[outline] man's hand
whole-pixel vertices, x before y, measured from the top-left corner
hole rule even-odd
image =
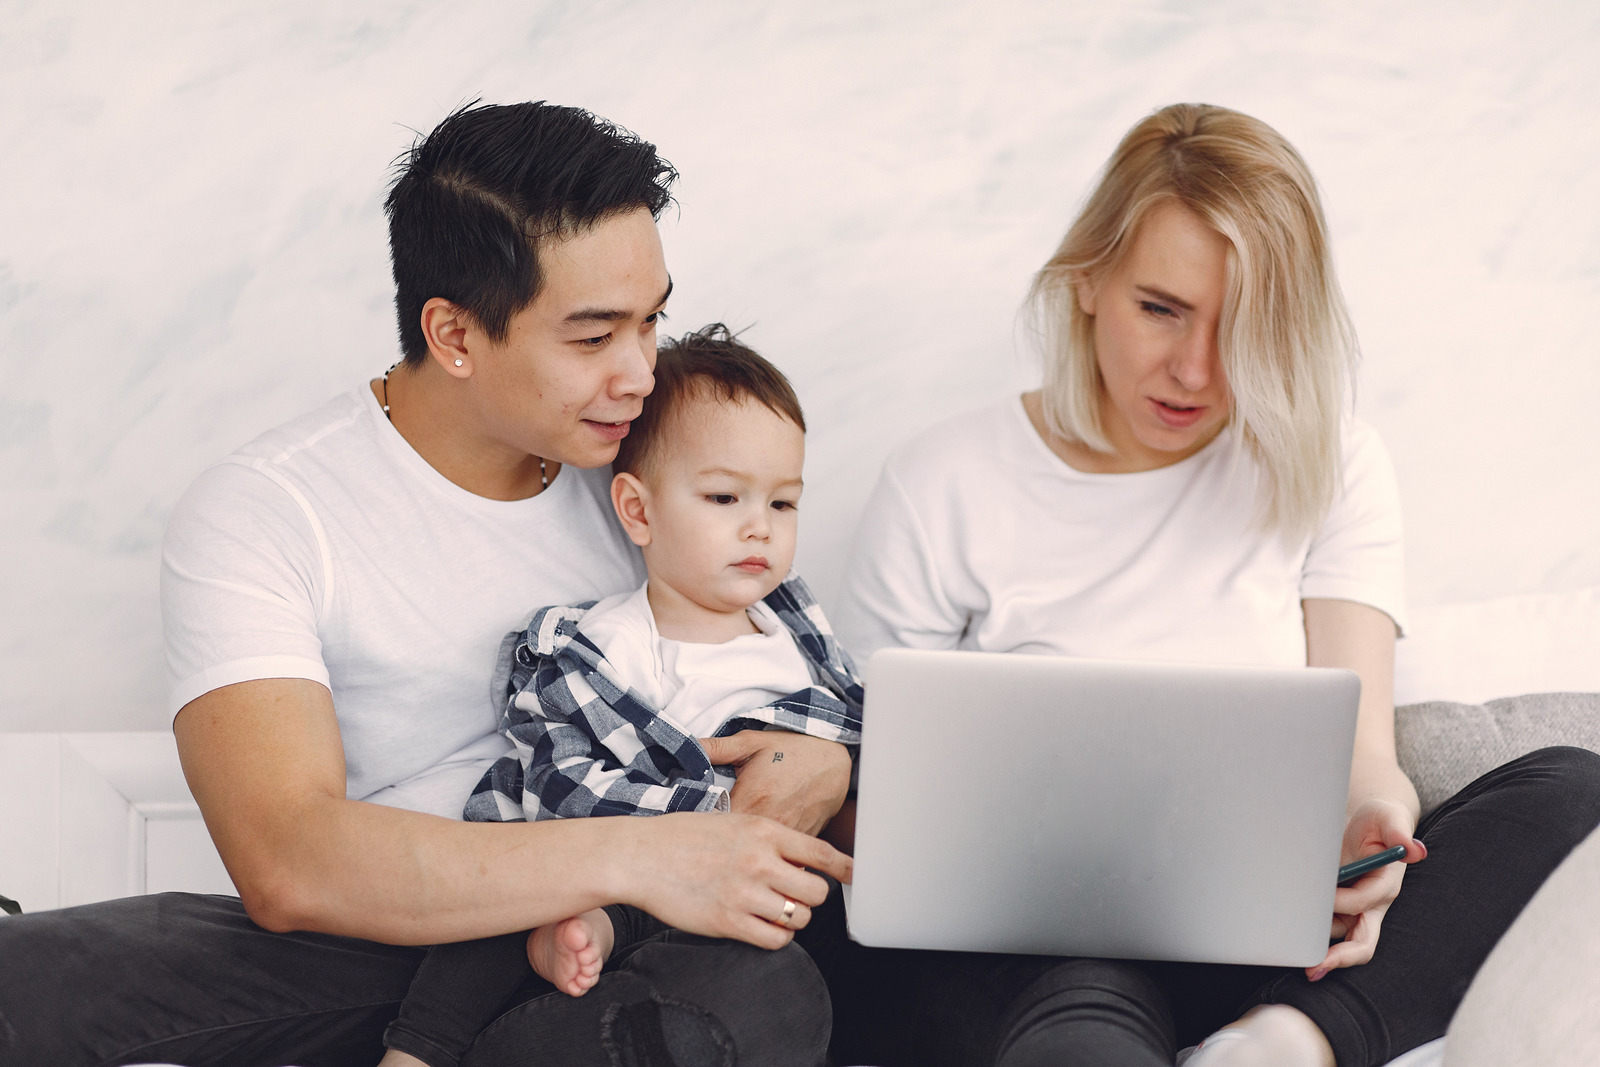
[[[851,764],[848,750],[840,743],[784,731],[743,730],[728,737],[699,739],[713,765],[737,767],[737,781],[729,797],[734,812],[765,816],[807,834],[816,835],[839,810],[848,792]]]
[[[1335,890],[1335,913],[1329,936],[1336,940],[1321,963],[1305,970],[1308,978],[1315,982],[1333,969],[1364,964],[1372,959],[1378,941],[1382,920],[1399,892],[1406,866],[1426,858],[1426,847],[1411,835],[1414,824],[1410,811],[1401,804],[1374,799],[1358,808],[1348,821],[1341,853],[1341,864],[1400,845],[1406,846],[1406,855],[1401,863],[1391,863],[1363,876],[1351,886]]]
[[[852,879],[852,861],[826,843],[766,819],[737,814],[677,813],[642,819],[591,820],[615,824],[632,839],[615,859],[629,884],[623,888],[622,900],[645,910],[672,926],[708,936],[735,938],[766,949],[782,948],[811,919],[811,909],[826,900],[828,883],[812,870],[824,872],[846,883]],[[785,905],[791,900],[797,904],[785,921]]]

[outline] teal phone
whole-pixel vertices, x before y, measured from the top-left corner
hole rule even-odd
[[[1339,868],[1337,877],[1338,885],[1347,886],[1363,875],[1388,864],[1402,859],[1407,851],[1403,844],[1354,861]]]

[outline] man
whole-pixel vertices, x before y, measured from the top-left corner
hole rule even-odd
[[[675,173],[648,144],[578,109],[522,104],[461,109],[414,147],[387,200],[403,360],[379,381],[263,436],[203,474],[174,511],[164,551],[162,593],[178,745],[186,776],[241,898],[147,897],[6,920],[0,934],[0,1064],[372,1062],[426,944],[524,931],[608,903],[634,904],[684,932],[644,946],[579,1000],[529,982],[526,1001],[494,1024],[462,1062],[482,1065],[537,1053],[556,1064],[819,1063],[827,1038],[827,997],[814,967],[789,941],[827,890],[804,866],[848,880],[849,860],[812,836],[839,809],[849,781],[849,755],[838,743],[787,734],[742,733],[715,745],[713,761],[740,765],[733,813],[500,825],[460,823],[461,808],[481,771],[506,750],[485,693],[499,640],[533,604],[579,602],[639,584],[640,562],[610,518],[604,470],[652,386],[656,326],[671,288],[655,226]]]

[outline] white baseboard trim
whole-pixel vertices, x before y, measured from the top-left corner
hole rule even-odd
[[[159,891],[234,892],[183,778],[172,734],[165,731],[61,734],[0,734],[0,890],[31,912]]]

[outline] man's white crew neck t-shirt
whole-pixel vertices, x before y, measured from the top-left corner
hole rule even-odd
[[[1399,495],[1390,459],[1373,429],[1349,419],[1343,431],[1343,488],[1316,534],[1293,545],[1257,526],[1260,469],[1228,431],[1180,463],[1151,471],[1111,474],[1079,472],[1050,451],[1016,397],[944,421],[893,452],[863,515],[835,621],[840,639],[861,659],[881,647],[947,648],[1108,658],[1290,666],[1306,664],[1303,598],[1345,599],[1373,606],[1404,626]]]
[[[640,558],[615,521],[609,501],[609,471],[564,467],[549,488],[529,500],[495,501],[469,493],[440,475],[399,436],[365,383],[314,412],[268,432],[201,474],[176,506],[169,523],[162,558],[162,605],[173,714],[198,696],[226,685],[264,678],[305,678],[324,684],[331,692],[344,746],[348,796],[458,818],[472,787],[492,761],[507,751],[489,688],[501,639],[542,605],[582,603],[637,586],[645,576]]]

